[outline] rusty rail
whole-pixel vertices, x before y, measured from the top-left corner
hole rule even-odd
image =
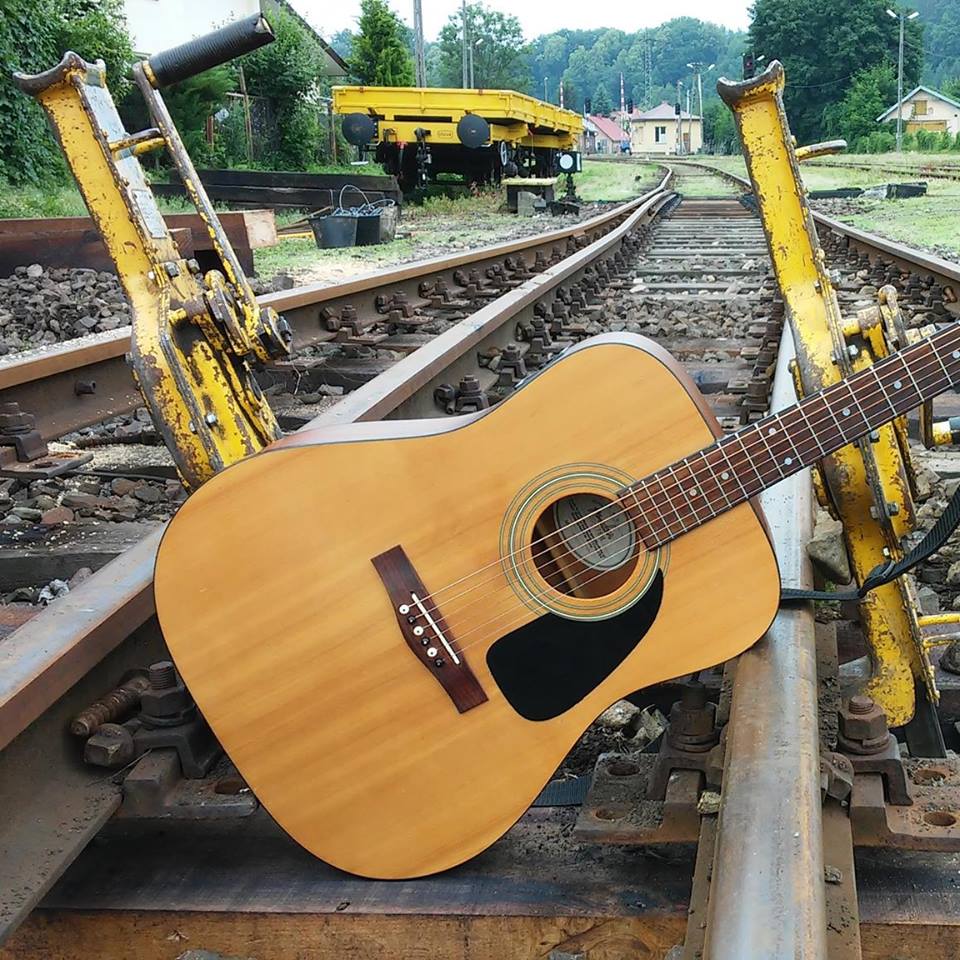
[[[510,257],[523,259],[532,267],[538,255],[568,255],[568,248],[592,242],[630,216],[645,200],[638,198],[574,225],[528,238],[368,273],[336,285],[313,284],[261,296],[259,302],[280,312],[292,326],[295,350],[337,339],[337,331],[329,329],[331,317],[338,317],[346,305],[353,309],[363,330],[387,319],[377,298],[402,294],[410,304],[426,303],[420,286],[442,279],[456,289],[455,272],[465,268],[482,272]],[[91,335],[37,350],[26,351],[0,360],[0,403],[17,403],[21,410],[34,414],[37,430],[45,442],[75,430],[130,411],[143,404],[125,357],[130,348],[129,326],[106,334]],[[647,197],[664,188],[666,178]]]
[[[818,686],[812,603],[781,612],[763,638],[737,659],[710,895],[705,957],[709,960],[734,960],[761,956],[768,960],[827,960],[817,707]],[[760,495],[769,526],[785,586],[812,589],[812,571],[804,547],[813,534],[813,494],[809,471],[803,471]],[[794,355],[790,325],[785,325],[773,387],[771,413],[797,402],[788,366]]]

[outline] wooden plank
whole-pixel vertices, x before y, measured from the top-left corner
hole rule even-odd
[[[352,183],[363,189],[378,190],[389,194],[399,191],[397,179],[393,176],[364,174],[359,168],[356,174],[325,174],[294,172],[201,169],[197,172],[203,184],[242,185],[273,187],[291,187],[315,189],[330,189],[339,190],[345,183]]]
[[[62,218],[66,220],[84,221],[83,224],[61,224],[56,221],[42,221],[50,226],[42,231],[29,225],[32,221],[12,220],[0,220],[0,276],[8,276],[19,266],[38,264],[50,268],[83,268],[114,273],[114,265],[96,229],[88,218]],[[182,256],[186,258],[194,256],[195,249],[191,230],[183,228],[171,229],[172,236]]]
[[[454,958],[458,960],[544,957],[558,945],[570,953],[589,950],[590,958],[659,957],[682,940],[692,857],[682,852],[674,861],[638,858],[634,852],[576,844],[565,838],[574,817],[569,809],[543,808],[532,811],[504,838],[482,856],[447,874],[401,883],[365,880],[345,875],[306,855],[262,814],[244,821],[168,822],[161,831],[143,824],[114,823],[82,854],[34,914],[0,951],[0,960],[124,955],[134,941],[138,960],[170,959],[189,949],[209,949],[233,957],[302,958]]]
[[[90,217],[0,219],[0,276],[11,274],[15,267],[37,263],[49,267],[87,268],[113,272],[114,266]],[[218,213],[221,225],[245,268],[252,270],[252,250],[277,244],[277,236],[274,212],[270,209],[251,210]],[[203,219],[197,213],[167,214],[165,220],[184,258],[213,252],[213,243]]]
[[[484,854],[446,874],[405,882],[368,881],[340,873],[305,854],[261,813],[246,820],[108,824],[0,952],[0,960],[67,960],[127,956],[134,942],[138,960],[170,960],[188,950],[213,950],[227,957],[328,960],[433,960],[527,960],[546,957],[556,948],[597,960],[664,957],[671,947],[683,941],[693,862],[693,850],[677,848],[669,857],[646,857],[634,850],[579,844],[569,839],[572,810],[540,807],[527,814],[505,837]],[[960,891],[955,884],[960,856],[860,850],[857,861],[864,960],[924,960],[960,956]]]
[[[340,193],[340,188],[273,187],[257,185],[211,184],[204,186],[211,200],[218,202],[244,204],[274,208],[291,208],[315,210],[337,205]],[[182,184],[152,184],[152,189],[159,197],[182,197],[187,194]],[[376,190],[364,190],[365,195],[371,202],[387,197],[398,202],[397,195]],[[358,197],[349,202],[345,194],[344,203],[362,204],[362,199]]]

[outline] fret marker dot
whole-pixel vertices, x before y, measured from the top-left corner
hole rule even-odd
[[[689,492],[693,496],[698,496],[700,492],[696,487],[692,487]]]
[[[773,436],[776,432],[776,428],[772,427],[768,429],[768,435]]]
[[[902,382],[900,380],[896,380],[893,384],[894,388],[899,390],[902,386]]]
[[[786,457],[783,462],[786,466],[790,466],[793,462],[793,459],[790,457]]]
[[[846,407],[841,410],[842,415],[845,416],[849,416],[851,412],[849,408]]]
[[[725,472],[724,471],[721,475],[721,479],[725,481],[729,479],[729,473]]]
[[[954,351],[951,356],[955,359],[960,359],[960,351]]]

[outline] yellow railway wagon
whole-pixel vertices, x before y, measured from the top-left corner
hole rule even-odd
[[[389,173],[396,175],[407,192],[437,179],[440,174],[458,173],[468,183],[499,182],[501,176],[529,175],[543,177],[580,170],[578,146],[584,123],[580,115],[515,91],[501,90],[400,87],[340,86],[333,87],[333,111],[343,117],[344,138],[364,151],[371,150]]]

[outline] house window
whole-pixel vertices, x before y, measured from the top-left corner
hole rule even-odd
[[[666,125],[657,125],[655,128],[655,143],[666,143],[667,129]]]
[[[912,116],[925,116],[928,112],[928,101],[924,100],[915,100],[912,104],[913,111]]]

